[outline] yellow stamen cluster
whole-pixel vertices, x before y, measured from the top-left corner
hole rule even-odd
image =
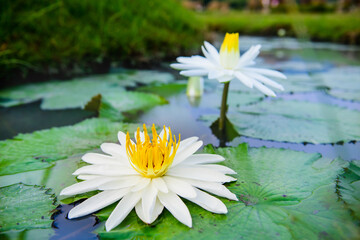
[[[167,130],[164,125],[164,134],[162,138],[157,134],[154,123],[152,129],[152,139],[151,141],[144,123],[143,127],[144,131],[144,137],[145,138],[141,139],[140,132],[140,128],[137,129],[136,138],[136,144],[131,142],[129,133],[127,133],[126,138],[126,149],[129,160],[133,168],[143,176],[149,178],[154,178],[163,176],[171,165],[175,156],[175,155],[180,143],[180,133],[179,135],[179,139],[177,142],[175,136],[176,135],[172,136],[171,129],[168,130],[169,138],[167,136]]]
[[[232,34],[226,33],[224,40],[221,46],[220,53],[226,51],[231,52],[229,51],[239,52],[239,34],[237,33],[230,33]]]

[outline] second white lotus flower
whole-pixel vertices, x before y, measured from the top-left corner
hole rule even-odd
[[[145,125],[142,133],[139,128],[135,134],[136,143],[132,141],[128,133],[118,132],[120,144],[108,143],[102,143],[101,148],[107,155],[95,153],[87,153],[81,158],[90,165],[79,168],[72,174],[85,181],[77,183],[62,190],[61,195],[74,195],[96,190],[100,190],[101,192],[83,202],[71,210],[68,215],[69,219],[80,217],[97,211],[115,202],[119,202],[105,223],[106,230],[109,231],[121,223],[134,207],[139,219],[149,224],[155,221],[165,207],[174,217],[187,226],[192,227],[192,219],[188,209],[180,197],[184,198],[195,203],[208,211],[221,214],[227,213],[227,209],[224,203],[208,193],[210,193],[236,201],[237,197],[226,188],[223,183],[237,180],[225,174],[236,174],[230,168],[215,164],[224,160],[223,156],[212,154],[194,154],[203,144],[196,136],[180,141],[180,134],[178,140],[171,134],[171,129],[165,127],[161,133],[157,134],[155,126],[152,127],[152,138],[151,140]]]
[[[206,76],[210,79],[216,79],[221,83],[226,83],[234,79],[238,79],[246,86],[250,88],[255,87],[263,93],[270,96],[276,96],[273,90],[264,85],[266,85],[281,90],[285,89],[278,83],[268,78],[271,77],[286,79],[286,76],[280,72],[268,69],[251,67],[256,63],[254,61],[260,52],[261,45],[257,45],[253,46],[240,57],[239,44],[239,37],[238,33],[231,34],[227,33],[222,44],[219,53],[213,45],[205,41],[202,47],[202,51],[205,57],[200,56],[184,57],[178,57],[177,59],[178,63],[171,64],[171,67],[181,70],[180,74],[190,77],[193,76]]]

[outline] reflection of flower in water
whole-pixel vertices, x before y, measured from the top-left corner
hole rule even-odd
[[[74,195],[96,190],[102,191],[72,209],[69,213],[68,218],[77,218],[97,211],[119,200],[120,201],[106,222],[106,230],[109,231],[121,223],[134,207],[137,214],[142,221],[149,224],[155,221],[165,207],[181,222],[191,228],[192,220],[188,209],[180,198],[184,198],[197,204],[207,210],[216,213],[223,214],[227,213],[227,208],[220,200],[201,190],[205,190],[210,193],[233,200],[237,200],[236,196],[225,187],[223,183],[237,180],[225,174],[236,174],[233,170],[224,166],[215,164],[224,160],[223,156],[212,154],[194,154],[202,145],[202,141],[198,141],[198,137],[193,137],[180,141],[180,134],[178,140],[172,134],[170,128],[164,128],[158,136],[154,124],[152,128],[152,140],[150,137],[144,124],[144,131],[140,132],[139,127],[135,135],[136,143],[130,139],[129,132],[126,136],[122,131],[118,133],[120,144],[108,143],[102,143],[101,148],[107,155],[92,153],[85,154],[82,159],[91,165],[82,167],[74,172],[83,182],[77,183],[62,190],[61,195]]]
[[[173,68],[181,70],[180,74],[187,76],[206,76],[210,79],[217,79],[219,82],[224,83],[228,82],[235,78],[241,81],[246,86],[250,88],[256,88],[265,94],[271,96],[276,96],[272,90],[264,85],[265,84],[283,91],[283,86],[265,76],[287,79],[286,76],[277,71],[261,68],[250,67],[255,64],[254,60],[260,52],[261,45],[253,46],[240,57],[239,44],[239,38],[238,34],[229,34],[227,33],[223,42],[219,53],[214,46],[207,42],[204,42],[204,46],[202,46],[202,51],[205,57],[200,56],[184,57],[178,57],[177,60],[179,63],[170,64]]]

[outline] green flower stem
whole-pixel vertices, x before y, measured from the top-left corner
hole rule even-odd
[[[227,109],[227,99],[229,86],[230,82],[228,82],[224,84],[223,92],[222,97],[221,109],[219,121],[219,131],[222,132],[224,131],[225,125],[225,120]]]

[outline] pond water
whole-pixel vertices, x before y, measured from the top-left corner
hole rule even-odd
[[[333,44],[303,42],[293,39],[277,38],[244,37],[240,39],[241,51],[246,50],[250,45],[260,43],[264,47],[259,59],[259,65],[283,71],[288,77],[307,76],[312,76],[319,73],[328,73],[334,69],[360,65],[360,50],[356,47]],[[206,81],[204,94],[201,98],[190,99],[186,96],[185,91],[168,97],[169,104],[155,107],[147,111],[132,115],[134,122],[171,126],[173,133],[181,133],[182,138],[197,136],[206,144],[212,144],[219,147],[220,142],[207,124],[199,120],[201,116],[208,114],[218,115],[221,96],[221,86],[216,82]],[[0,108],[1,121],[0,130],[0,139],[5,139],[13,137],[18,133],[23,133],[58,126],[70,125],[89,117],[93,117],[94,113],[81,110],[68,110],[46,111],[40,110],[39,102],[33,103],[11,108]],[[250,147],[265,147],[284,148],[313,153],[317,152],[326,157],[333,158],[340,157],[346,160],[360,159],[360,143],[355,141],[347,142],[339,142],[335,144],[318,144],[269,141],[245,136],[241,136],[227,143],[228,146],[234,146],[245,141]],[[52,239],[97,239],[96,235],[91,232],[96,228],[98,223],[93,215],[76,220],[66,220],[66,214],[74,205],[60,205],[60,213],[53,216],[55,233]],[[315,90],[294,93],[290,92],[279,93],[278,98],[282,99],[324,103],[360,111],[360,102],[336,98],[330,95],[327,88],[319,88]],[[177,74],[168,68],[168,63],[164,63],[165,67],[161,70]],[[239,86],[235,83],[230,83],[230,89],[236,90]],[[357,70],[352,71],[346,77],[357,74]],[[266,98],[265,101],[271,101],[274,99]],[[218,48],[220,43],[215,44]]]

